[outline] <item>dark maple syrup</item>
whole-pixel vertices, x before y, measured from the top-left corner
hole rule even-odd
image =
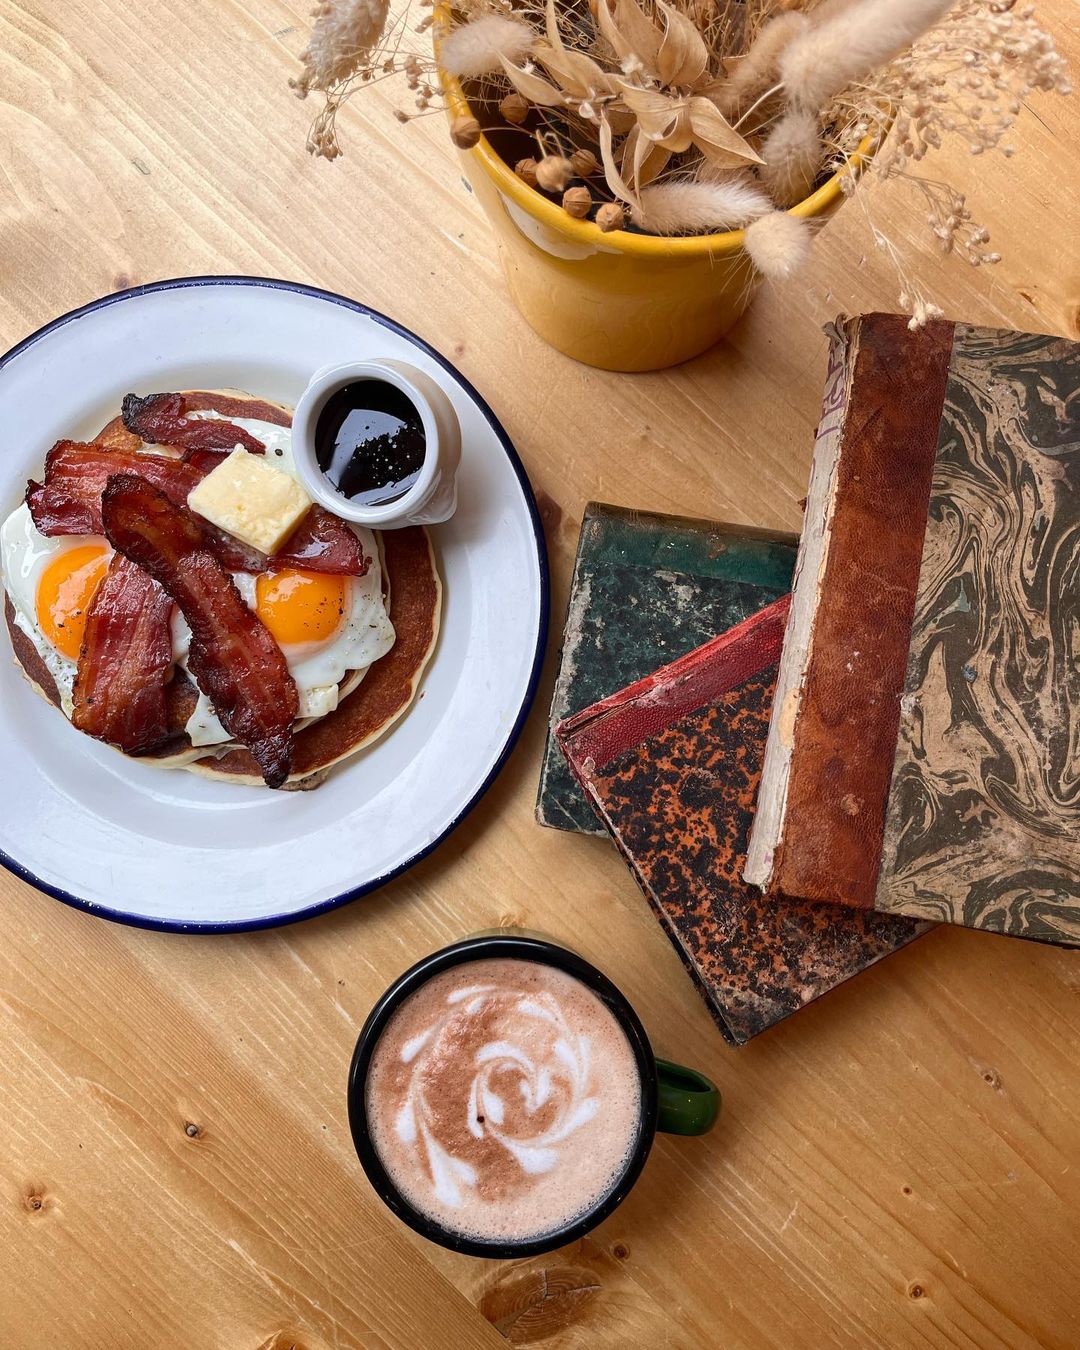
[[[424,464],[426,441],[421,414],[408,396],[388,382],[372,379],[352,382],[333,394],[320,412],[315,431],[315,449],[318,466],[339,493],[359,505],[373,507],[388,504],[403,497],[415,483]]]

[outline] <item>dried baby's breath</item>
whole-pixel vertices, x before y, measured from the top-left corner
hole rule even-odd
[[[952,185],[921,175],[922,162],[950,138],[958,139],[976,156],[997,151],[1008,157],[1015,151],[1011,138],[1024,101],[1035,91],[1068,95],[1071,91],[1067,68],[1050,35],[1039,27],[1033,6],[1006,0],[958,0],[945,19],[874,75],[872,86],[840,92],[825,113],[834,129],[834,157],[846,158],[864,136],[882,137],[868,179],[899,178],[917,192],[926,206],[928,227],[943,252],[956,254],[975,267],[999,262],[1001,256],[990,247],[989,232],[973,218],[964,193]],[[899,250],[873,222],[869,195],[858,192],[870,221],[875,246],[891,261],[899,276],[901,303],[921,319],[935,316],[935,306],[918,291]],[[894,117],[891,134],[883,137],[888,114]],[[844,186],[850,195],[855,185],[848,181]]]

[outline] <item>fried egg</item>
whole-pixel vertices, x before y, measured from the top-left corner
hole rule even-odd
[[[65,715],[72,716],[72,689],[89,606],[97,586],[107,569],[113,551],[105,538],[98,536],[43,536],[36,530],[27,505],[21,504],[0,526],[0,555],[5,589],[15,610],[15,623],[29,639],[56,683]]]
[[[280,646],[299,693],[301,722],[323,716],[337,708],[342,683],[348,675],[351,690],[371,665],[390,650],[396,638],[384,601],[379,553],[373,533],[353,525],[371,565],[364,577],[342,577],[296,569],[264,574],[233,573],[234,579],[246,603],[257,613]],[[108,541],[100,536],[43,536],[35,526],[27,506],[23,503],[0,525],[0,560],[5,588],[15,611],[15,623],[31,642],[56,684],[64,713],[71,718],[72,691],[90,603],[113,555]],[[274,465],[294,475],[289,429],[254,419],[229,419],[263,441]],[[225,747],[231,740],[202,691],[186,728],[193,746]],[[171,627],[174,659],[186,671],[191,633],[181,613],[174,608]],[[192,416],[217,416],[200,412]]]
[[[395,635],[383,601],[379,556],[373,534],[361,528],[356,531],[372,564],[364,577],[337,577],[294,569],[258,575],[236,573],[233,577],[246,603],[259,615],[279,644],[298,689],[300,721],[324,716],[337,707],[341,681],[350,673],[363,673],[393,646]],[[231,739],[217,717],[208,698],[200,690],[198,703],[185,728],[194,746],[209,746],[228,743]],[[174,658],[186,670],[191,633],[179,610],[174,610],[172,624]]]

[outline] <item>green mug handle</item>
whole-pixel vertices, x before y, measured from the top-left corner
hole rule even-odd
[[[714,1083],[701,1073],[657,1057],[656,1064],[658,1084],[658,1115],[657,1128],[660,1132],[686,1136],[703,1135],[715,1125],[721,1111],[721,1093]]]

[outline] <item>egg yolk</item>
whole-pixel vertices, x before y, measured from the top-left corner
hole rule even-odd
[[[87,613],[95,592],[109,566],[110,550],[102,545],[83,545],[68,550],[55,557],[44,569],[39,580],[36,597],[37,617],[42,633],[58,652],[72,661],[78,661],[87,622]]]
[[[284,645],[323,641],[334,634],[342,622],[345,610],[347,578],[295,569],[285,569],[275,573],[260,574],[256,581],[256,613],[278,643]]]

